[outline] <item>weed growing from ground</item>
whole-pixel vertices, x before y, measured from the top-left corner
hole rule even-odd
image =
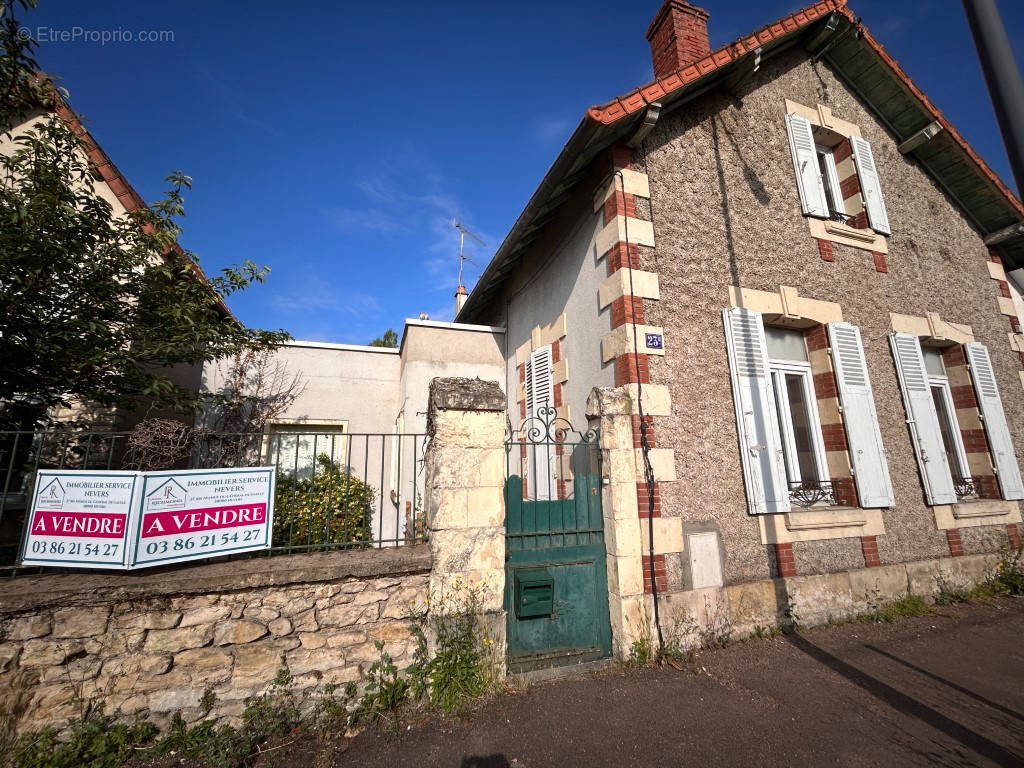
[[[358,686],[353,680],[342,686],[331,684],[325,685],[314,710],[315,720],[325,729],[334,723],[340,720],[347,723],[358,696]],[[337,695],[340,689],[341,694]]]
[[[1018,549],[1014,551],[1003,551],[994,573],[988,584],[995,594],[1007,596],[1024,596],[1024,565],[1021,561],[1023,550]]]
[[[167,755],[171,753],[202,762],[212,768],[237,768],[245,764],[263,742],[272,737],[286,733],[300,721],[299,708],[290,689],[292,677],[282,660],[282,667],[278,670],[270,690],[248,704],[242,715],[242,725],[237,729],[228,725],[216,726],[214,722],[207,720],[189,727],[178,713],[174,716],[169,731],[146,751],[151,756]]]
[[[921,597],[917,595],[908,595],[896,600],[879,604],[867,612],[858,615],[857,620],[868,623],[892,623],[902,618],[926,616],[933,613],[933,608]]]
[[[148,743],[157,735],[157,729],[149,722],[140,722],[132,725],[116,724],[102,713],[102,707],[97,707],[85,717],[71,723],[68,738],[58,742],[56,729],[50,728],[23,735],[14,743],[13,748],[0,757],[0,766],[13,768],[118,768],[135,755],[137,747]]]
[[[732,626],[727,606],[721,598],[717,598],[713,606],[709,598],[705,596],[705,614],[707,618],[706,625],[700,628],[700,645],[701,649],[720,648],[729,644],[732,633]]]
[[[379,657],[369,668],[363,696],[353,716],[353,721],[364,720],[377,725],[380,721],[386,721],[396,730],[399,724],[398,711],[409,699],[409,683],[399,675],[399,671],[391,656],[386,650],[382,641],[376,639],[375,644]]]
[[[487,587],[484,582],[474,585],[464,585],[457,579],[451,593],[442,596],[439,604],[433,608],[431,618],[436,640],[434,656],[425,665],[426,673],[420,680],[425,682],[430,704],[448,713],[454,713],[494,688],[496,681],[493,641],[481,623],[483,590]]]
[[[409,682],[409,692],[412,699],[417,701],[423,698],[429,690],[430,672],[430,658],[428,643],[423,627],[426,621],[426,616],[422,614],[414,614],[414,621],[410,628],[411,632],[416,640],[416,646],[413,652],[412,662],[406,671]]]
[[[782,630],[778,626],[772,625],[768,626],[757,624],[759,625],[755,625],[751,633],[751,637],[755,639],[765,639],[778,637],[782,634]]]
[[[798,633],[802,628],[802,624],[797,604],[792,595],[787,595],[787,604],[783,612],[783,623],[781,629],[782,633]]]
[[[641,667],[650,665],[655,660],[655,655],[652,638],[647,634],[633,641],[631,645],[628,659],[628,663],[633,666]]]
[[[686,662],[691,661],[694,653],[694,648],[698,643],[699,630],[697,624],[688,611],[683,611],[680,615],[676,616],[664,637],[664,642],[658,653],[659,660],[679,662]]]

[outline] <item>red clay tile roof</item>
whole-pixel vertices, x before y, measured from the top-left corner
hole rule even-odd
[[[1006,198],[1018,212],[1024,215],[1024,205],[899,65],[846,5],[846,0],[821,0],[720,48],[702,59],[668,76],[636,89],[603,105],[591,107],[587,113],[587,118],[601,125],[608,125],[645,109],[647,105],[736,60],[759,47],[812,23],[833,12],[840,13],[856,26],[862,39],[914,96]]]
[[[590,107],[587,115],[593,120],[606,125],[646,108],[647,104],[683,87],[705,75],[773,41],[813,22],[845,6],[845,0],[822,0],[781,19],[712,52],[706,57],[668,76],[641,87],[604,105]]]

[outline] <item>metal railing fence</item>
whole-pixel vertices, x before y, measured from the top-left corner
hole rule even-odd
[[[55,429],[36,431],[0,431],[0,575],[15,575],[25,570],[17,566],[36,476],[39,469],[106,470],[152,470],[277,466],[273,539],[269,554],[316,552],[340,549],[400,546],[426,538],[422,516],[423,456],[427,440],[424,434],[356,433],[288,427],[287,431],[256,433],[227,433],[196,430],[189,434],[186,445],[176,447],[177,458],[152,466],[152,458],[142,462],[128,432]]]

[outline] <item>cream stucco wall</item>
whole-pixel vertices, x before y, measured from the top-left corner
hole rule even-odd
[[[300,393],[287,409],[275,417],[274,422],[308,426],[308,432],[315,433],[325,425],[343,426],[348,434],[345,460],[351,471],[377,489],[371,523],[375,538],[386,540],[401,537],[407,514],[416,507],[417,514],[422,513],[424,437],[429,384],[436,377],[468,377],[500,382],[502,378],[504,329],[407,319],[399,349],[305,341],[288,342],[277,349],[269,363],[281,365],[287,377],[298,376]],[[203,390],[215,393],[223,388],[229,364],[223,360],[206,366],[203,378]]]

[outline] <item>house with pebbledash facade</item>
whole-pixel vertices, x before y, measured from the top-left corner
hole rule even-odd
[[[412,463],[424,441],[431,379],[450,376],[498,380],[507,404],[503,510],[505,558],[502,585],[510,668],[522,669],[626,653],[652,627],[695,622],[739,635],[798,616],[805,624],[852,613],[911,591],[922,595],[985,578],[1002,550],[1020,547],[1024,424],[1024,351],[1018,283],[1024,284],[1024,207],[842,0],[821,0],[711,51],[706,11],[683,0],[665,0],[646,29],[656,80],[586,112],[469,294],[459,285],[456,323],[407,320],[398,350],[300,342],[281,347],[279,360],[309,381],[304,393],[270,428],[324,445],[336,432],[393,434],[369,472],[394,499],[427,497],[431,480]],[[407,538],[412,512],[385,505],[373,524],[379,542]],[[453,512],[423,505],[427,535],[442,536]],[[215,390],[219,374],[208,365],[203,382]]]
[[[665,0],[647,30],[656,80],[586,112],[467,299],[461,296],[457,322],[505,328],[505,387],[511,424],[546,416],[577,427],[601,424],[603,519],[611,629],[618,649],[649,626],[655,595],[664,616],[730,614],[734,625],[768,623],[796,600],[807,621],[914,589],[938,589],[946,579],[979,578],[999,550],[1020,546],[1024,423],[1024,347],[1013,270],[1024,265],[1021,203],[841,0],[819,1],[714,51],[710,49],[707,11],[683,0]],[[512,451],[510,475],[523,476],[522,503],[570,494],[571,461],[539,461],[526,447]],[[510,537],[515,529],[518,500],[507,507]],[[636,461],[608,460],[620,448]]]

